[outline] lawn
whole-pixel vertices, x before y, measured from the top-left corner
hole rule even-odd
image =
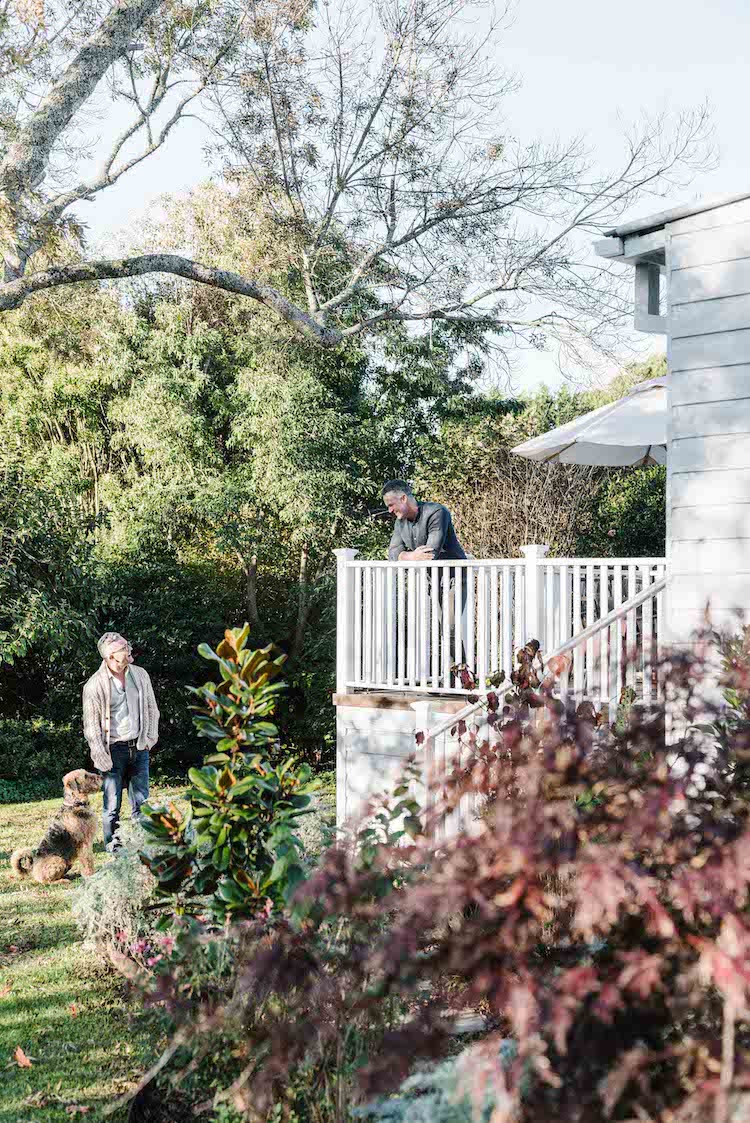
[[[96,1120],[103,1117],[103,1110],[132,1085],[153,1060],[157,1044],[152,1017],[127,1002],[123,981],[96,954],[83,946],[70,910],[70,899],[77,880],[45,887],[30,881],[15,881],[10,878],[9,855],[19,845],[34,845],[40,840],[51,812],[61,803],[59,799],[0,806],[0,1123],[54,1123],[76,1119]],[[100,840],[95,846],[97,868],[106,859]],[[122,1123],[128,1113],[123,1109],[107,1117],[114,1123]],[[92,799],[97,812],[101,810],[101,794]]]

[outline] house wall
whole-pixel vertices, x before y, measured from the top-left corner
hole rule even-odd
[[[368,799],[393,789],[407,758],[414,756],[421,765],[425,778],[430,769],[452,758],[458,750],[458,742],[449,733],[439,738],[439,744],[430,755],[415,744],[416,716],[412,698],[363,692],[355,694],[333,696],[337,711],[337,826],[354,825],[362,818]],[[465,707],[466,699],[430,697],[429,721],[431,726],[437,725],[442,718],[454,714]],[[425,789],[420,785],[413,791],[417,799],[424,801]],[[486,730],[479,726],[479,736],[486,736]]]
[[[700,626],[708,602],[714,626],[736,628],[738,609],[750,612],[750,199],[669,223],[665,230],[669,331],[668,354],[672,380],[670,447],[668,461],[668,556],[671,573],[667,605],[668,640],[678,645],[690,643],[693,630]]]

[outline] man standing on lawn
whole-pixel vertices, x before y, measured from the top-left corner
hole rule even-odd
[[[83,687],[83,726],[94,766],[103,776],[103,830],[105,849],[111,853],[119,848],[118,829],[123,789],[127,786],[132,818],[136,818],[149,793],[149,753],[158,740],[159,714],[150,678],[147,672],[133,663],[130,643],[117,632],[106,632],[96,644],[103,663]]]
[[[389,513],[395,516],[396,521],[389,546],[388,557],[392,561],[466,560],[466,555],[456,535],[449,510],[440,503],[417,501],[409,485],[404,480],[394,479],[386,482],[382,490],[383,500]]]

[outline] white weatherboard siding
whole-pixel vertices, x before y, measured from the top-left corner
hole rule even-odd
[[[668,534],[671,575],[667,608],[669,638],[677,644],[687,643],[709,607],[713,625],[730,630],[737,626],[737,612],[750,612],[750,199],[667,224],[666,235],[672,387]]]

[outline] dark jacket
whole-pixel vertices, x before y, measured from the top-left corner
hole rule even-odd
[[[434,560],[464,560],[466,555],[455,533],[450,512],[442,504],[431,502],[418,503],[417,517],[412,521],[407,519],[397,519],[389,546],[388,556],[390,560],[397,560],[401,551],[412,551],[419,546],[429,545],[434,551]]]

